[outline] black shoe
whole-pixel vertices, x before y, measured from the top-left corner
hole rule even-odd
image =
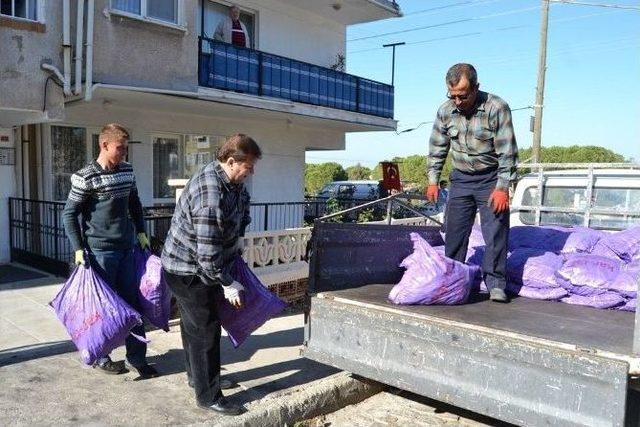
[[[227,401],[225,397],[221,397],[215,402],[211,405],[207,406],[199,405],[201,408],[206,409],[225,415],[238,415],[242,413],[243,409],[239,406],[231,403]]]
[[[494,288],[490,290],[490,300],[496,302],[504,303],[508,303],[509,299],[504,290],[499,288]]]
[[[154,378],[160,376],[160,375],[156,369],[153,366],[146,364],[139,367],[134,367],[137,371],[139,374],[139,378],[142,379],[147,379]]]
[[[226,390],[230,389],[234,387],[234,385],[231,381],[223,379],[221,379],[220,382],[220,386],[221,390]],[[191,379],[188,379],[188,386],[192,388],[194,388],[194,385]]]
[[[110,358],[106,361],[101,363],[97,363],[93,365],[94,369],[97,369],[107,374],[112,375],[116,375],[125,373],[126,369],[123,361],[113,362]]]

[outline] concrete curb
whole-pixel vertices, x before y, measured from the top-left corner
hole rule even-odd
[[[329,377],[301,386],[290,389],[277,396],[273,396],[254,403],[246,414],[235,417],[231,417],[215,424],[222,427],[241,426],[253,427],[258,426],[292,426],[295,422],[316,417],[320,415],[330,413],[349,405],[358,403],[384,390],[384,385],[364,379],[358,378],[347,372],[340,372]]]

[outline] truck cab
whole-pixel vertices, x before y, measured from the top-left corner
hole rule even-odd
[[[510,221],[512,226],[523,225],[540,225],[583,226],[597,229],[614,230],[622,230],[640,224],[640,168],[612,168],[602,165],[591,165],[587,168],[562,170],[541,170],[524,175],[519,179],[513,195]]]

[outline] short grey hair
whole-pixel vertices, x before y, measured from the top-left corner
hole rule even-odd
[[[457,85],[463,76],[467,78],[471,86],[474,87],[476,86],[478,82],[476,69],[471,64],[465,63],[459,63],[450,67],[446,75],[446,83],[449,87]]]

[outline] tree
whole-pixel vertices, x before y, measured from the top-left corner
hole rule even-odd
[[[582,146],[572,145],[574,146],[562,147],[558,146],[542,147],[541,152],[541,162],[548,163],[606,163],[613,162],[617,163],[626,161],[624,157],[608,149],[597,146]],[[523,162],[531,158],[531,147],[525,149],[521,149],[519,153],[520,161]]]
[[[370,179],[371,173],[371,169],[367,168],[359,163],[354,166],[347,167],[346,172],[349,180],[366,180]]]
[[[333,181],[343,180],[347,180],[348,178],[347,174],[340,164],[333,162],[327,162],[329,163],[315,164],[305,164],[305,193],[310,194],[315,194],[326,184]]]
[[[574,146],[562,147],[558,146],[542,147],[540,155],[540,163],[619,163],[631,160],[608,149],[597,146],[582,146],[572,145]],[[531,148],[528,148],[519,150],[519,155],[520,163],[530,162],[532,154]],[[520,169],[519,174],[528,173],[527,169]]]

